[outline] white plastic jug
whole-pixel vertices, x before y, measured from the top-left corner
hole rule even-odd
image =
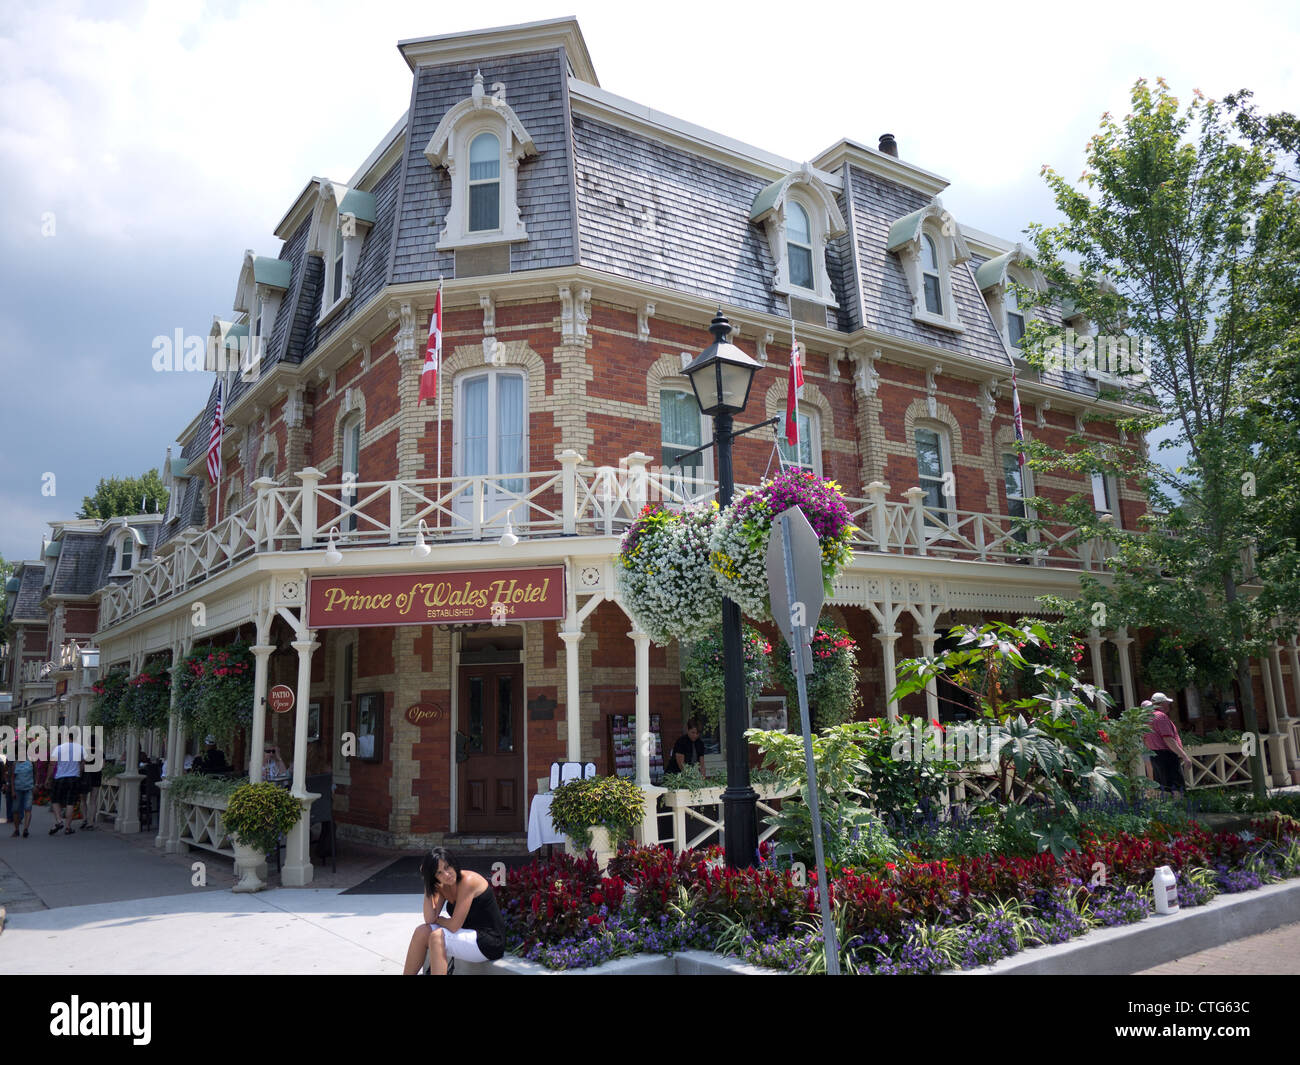
[[[1169,914],[1178,912],[1179,908],[1176,877],[1169,866],[1161,866],[1156,869],[1152,880],[1156,913],[1161,914]]]

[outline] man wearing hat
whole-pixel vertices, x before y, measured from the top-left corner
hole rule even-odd
[[[216,745],[215,735],[210,734],[205,737],[205,752],[195,759],[192,767],[194,771],[205,774],[214,775],[229,773],[231,770],[224,754]]]
[[[1182,745],[1177,727],[1171,719],[1166,708],[1172,705],[1172,700],[1162,692],[1156,692],[1143,706],[1150,704],[1153,711],[1152,728],[1144,735],[1144,742],[1151,755],[1154,775],[1157,782],[1166,791],[1186,792],[1186,786],[1180,762],[1191,767],[1191,759]]]

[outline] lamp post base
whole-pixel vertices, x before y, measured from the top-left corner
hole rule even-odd
[[[727,866],[731,868],[748,868],[753,866],[757,859],[758,837],[756,804],[758,800],[757,794],[747,783],[739,787],[728,786],[721,796],[724,807],[724,849]]]

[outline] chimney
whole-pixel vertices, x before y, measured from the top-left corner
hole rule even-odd
[[[898,158],[898,147],[893,133],[887,133],[880,136],[878,150],[882,153]]]

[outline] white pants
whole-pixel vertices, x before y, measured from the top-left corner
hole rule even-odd
[[[457,959],[475,962],[484,962],[489,961],[477,946],[477,931],[469,929],[463,929],[453,932],[446,929],[442,929],[445,951],[449,959]],[[430,925],[431,930],[439,930],[439,926]]]

